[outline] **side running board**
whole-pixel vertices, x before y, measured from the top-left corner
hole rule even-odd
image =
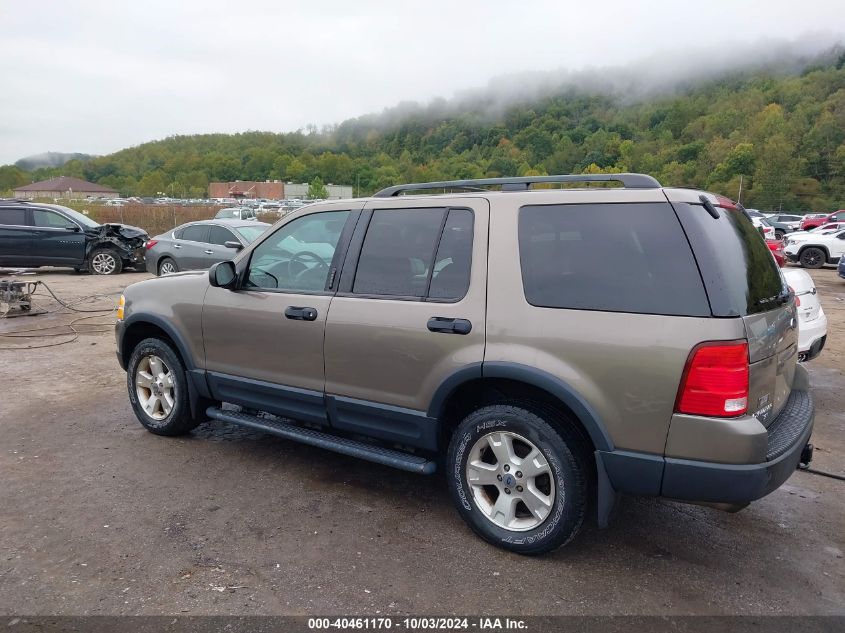
[[[206,412],[209,418],[261,431],[291,440],[392,467],[402,470],[419,474],[432,474],[436,469],[436,463],[422,457],[387,448],[371,445],[367,443],[331,435],[323,432],[296,426],[274,419],[263,418],[240,412],[224,410],[216,407],[209,407]]]

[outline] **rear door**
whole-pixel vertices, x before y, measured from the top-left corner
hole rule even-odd
[[[32,228],[27,221],[27,210],[22,207],[0,207],[0,263],[11,266],[20,265],[20,266],[33,265],[31,253],[32,235]]]
[[[430,448],[436,447],[435,424],[425,415],[437,387],[456,371],[483,362],[485,341],[487,241],[490,203],[484,198],[430,199],[418,200],[386,199],[369,202],[353,237],[338,292],[330,307],[325,338],[326,392],[335,427],[405,444]]]
[[[207,268],[206,259],[209,248],[208,240],[209,224],[192,224],[183,228],[177,235],[172,247],[176,256],[178,266],[180,270],[189,270]]]
[[[32,254],[40,265],[71,266],[79,266],[85,258],[85,236],[80,226],[64,216],[52,210],[33,208],[29,210],[33,234]]]

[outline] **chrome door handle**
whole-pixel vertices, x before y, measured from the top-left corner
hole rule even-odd
[[[181,245],[177,243],[173,245],[173,248],[178,249],[182,248],[181,247]]]
[[[206,254],[210,254],[209,255],[213,254],[213,251],[211,250],[204,250],[205,255]]]

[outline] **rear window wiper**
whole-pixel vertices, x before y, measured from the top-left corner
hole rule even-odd
[[[700,195],[699,199],[704,207],[708,212],[714,219],[719,219],[720,215],[716,208],[708,198],[704,195]]]

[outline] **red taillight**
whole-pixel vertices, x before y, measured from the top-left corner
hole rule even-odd
[[[707,342],[694,347],[688,359],[682,379],[677,401],[676,412],[681,413],[721,417],[732,417],[744,414],[748,409],[749,371],[748,346],[746,342]]]
[[[158,240],[148,240],[145,245],[146,249],[149,249],[156,245],[158,242]]]
[[[797,294],[796,295],[794,289],[790,286],[789,285],[789,289],[792,294],[793,292],[796,307],[800,307],[801,303],[800,298]]]

